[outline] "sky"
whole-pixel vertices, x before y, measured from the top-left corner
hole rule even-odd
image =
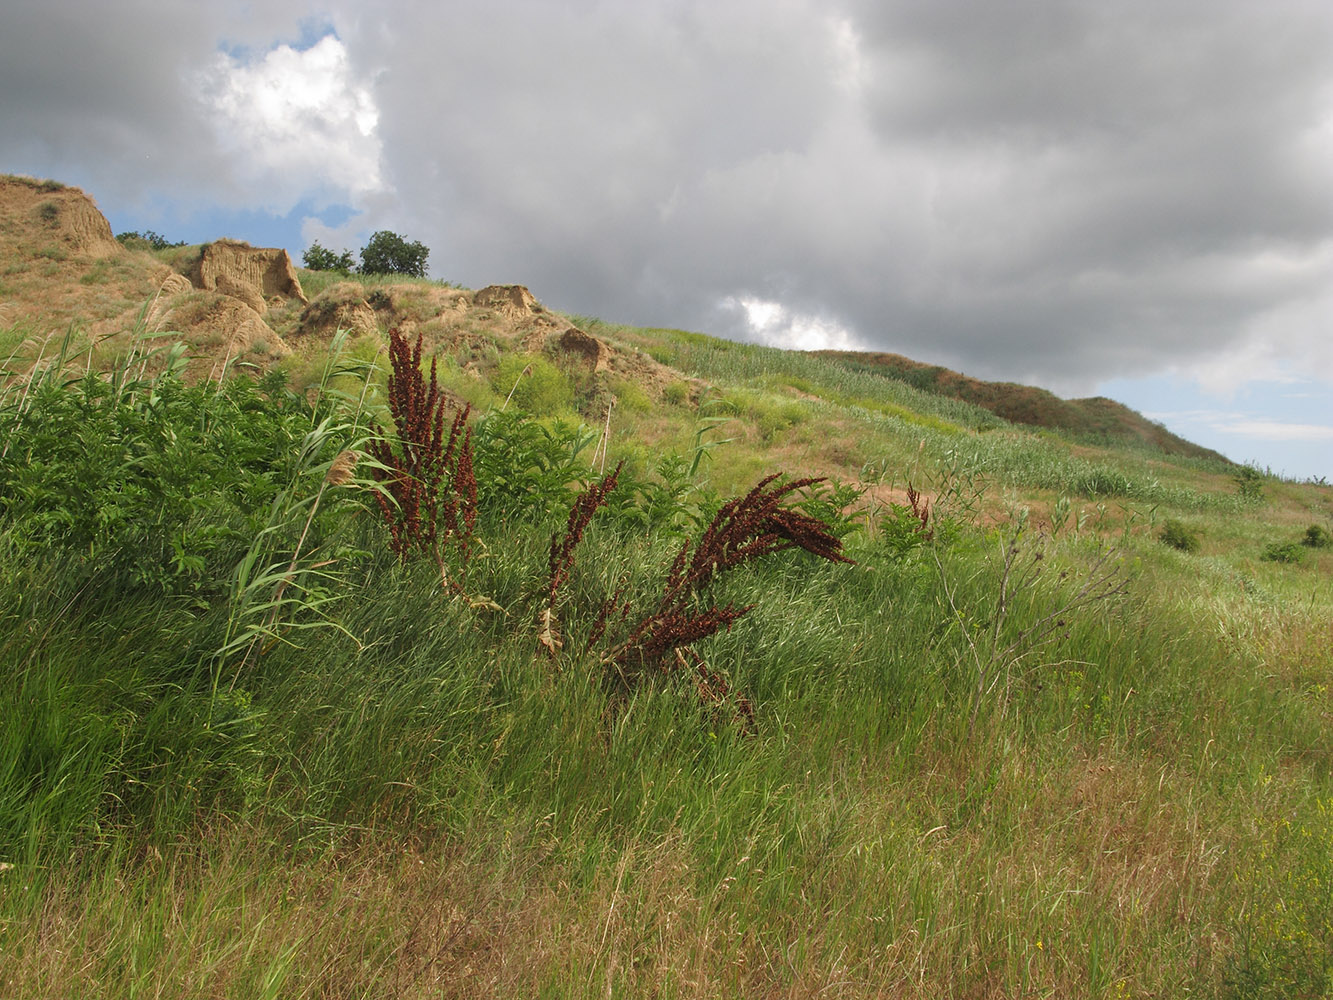
[[[616,322],[683,328],[784,347],[886,350],[983,378],[1037,384],[1065,396],[1110,395],[1200,444],[1293,478],[1333,478],[1333,4],[1325,0],[761,0],[496,0],[478,1],[247,0],[7,0],[0,21],[0,168],[84,187],[118,231],[150,229],[189,243],[229,236],[300,253],[313,242],[357,251],[374,230],[388,229],[429,246],[431,275],[468,286],[520,282],[551,308]]]

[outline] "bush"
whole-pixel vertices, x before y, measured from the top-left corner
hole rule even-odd
[[[663,390],[663,400],[670,405],[677,406],[683,405],[689,400],[690,390],[688,383],[681,381],[674,381],[666,385]]]
[[[616,400],[618,406],[630,412],[637,413],[646,413],[652,409],[652,402],[643,388],[633,381],[626,379],[614,379],[609,387]]]
[[[186,246],[185,241],[172,242],[162,235],[151,230],[146,230],[141,233],[137,231],[128,231],[116,235],[115,239],[123,245],[130,249],[149,250],[155,251]]]
[[[1190,529],[1177,519],[1167,519],[1159,537],[1162,542],[1178,550],[1189,553],[1197,552],[1200,547],[1200,539],[1198,533]]]
[[[361,251],[361,273],[386,275],[397,274],[415,277],[425,277],[429,248],[417,241],[409,242],[403,237],[390,231],[377,231]]]
[[[1333,546],[1333,535],[1320,525],[1313,524],[1308,527],[1302,540],[1302,544],[1311,548],[1321,549]]]
[[[279,372],[258,383],[241,378],[187,385],[175,371],[153,380],[116,385],[91,373],[69,386],[54,377],[35,384],[25,404],[0,408],[0,519],[17,554],[33,558],[63,551],[76,559],[84,579],[99,575],[108,586],[172,594],[215,594],[227,589],[232,567],[266,524],[272,507],[294,475],[302,444],[317,416],[303,397],[288,390]],[[328,458],[343,446],[340,439],[325,443]],[[312,524],[312,541],[323,522]]]
[[[324,247],[317,241],[313,241],[310,246],[303,254],[303,266],[309,270],[322,271],[333,271],[349,274],[354,267],[354,263],[351,251],[345,249],[340,253],[336,253]]]
[[[573,390],[567,378],[553,363],[538,355],[511,355],[504,357],[491,381],[494,391],[520,410],[536,415],[551,415],[569,408],[573,401]]]
[[[1295,542],[1271,543],[1265,548],[1263,556],[1264,560],[1288,564],[1293,564],[1299,562],[1301,558],[1301,547]]]
[[[1263,500],[1264,496],[1263,483],[1264,473],[1254,466],[1250,465],[1240,466],[1232,478],[1237,487],[1239,496],[1244,500],[1250,502],[1258,502]]]

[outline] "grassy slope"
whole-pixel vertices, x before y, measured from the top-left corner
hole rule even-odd
[[[1296,566],[1267,561],[1263,550],[1333,516],[1333,490],[1267,479],[1263,503],[1241,499],[1226,463],[1035,434],[970,405],[828,359],[580,320],[583,327],[623,350],[645,352],[680,373],[680,391],[618,389],[609,450],[647,477],[664,455],[704,453],[698,478],[733,493],[772,469],[831,474],[866,485],[866,530],[850,540],[857,567],[782,561],[736,574],[724,595],[756,610],[700,649],[757,707],[753,734],[699,707],[688,685],[656,685],[609,714],[595,657],[536,658],[531,587],[544,576],[546,538],[560,521],[490,523],[469,586],[506,608],[503,614],[445,598],[427,566],[399,571],[369,516],[349,514],[339,529],[364,556],[340,579],[337,628],[273,647],[224,694],[192,685],[188,667],[226,634],[226,605],[73,593],[65,564],[3,557],[3,658],[14,674],[3,704],[6,759],[28,762],[0,779],[7,842],[0,849],[0,980],[13,995],[542,996],[1132,996],[1328,990],[1315,978],[1330,941],[1320,922],[1330,885],[1333,553],[1310,549]],[[1103,544],[1120,546],[1129,594],[1068,616],[1068,637],[1008,677],[1008,694],[988,693],[971,728],[977,662],[972,645],[996,623],[1007,532],[1024,516],[1032,529],[1021,544],[1050,568],[1008,608],[1003,634],[1013,637],[1068,599]],[[676,542],[607,524],[590,532],[570,593],[587,608],[621,580],[648,591]],[[950,542],[902,549],[891,502],[911,483],[960,525]],[[507,344],[492,357],[443,357],[445,383],[493,406],[497,396],[463,367],[498,364]],[[577,419],[599,425],[607,389],[569,371]],[[1155,540],[1168,516],[1202,533],[1202,551],[1185,556]],[[318,348],[305,344],[287,364],[299,382],[324,370]]]
[[[877,371],[900,379],[925,390],[976,404],[1014,423],[1059,430],[1093,439],[1128,444],[1146,444],[1169,454],[1190,457],[1221,459],[1220,455],[1177,436],[1123,405],[1104,397],[1065,400],[1041,388],[1014,384],[981,381],[938,366],[927,365],[892,353],[821,351],[820,355],[834,360],[854,371]]]

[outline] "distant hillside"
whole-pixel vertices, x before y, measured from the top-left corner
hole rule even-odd
[[[1011,422],[1062,431],[1114,443],[1140,442],[1156,447],[1166,454],[1226,461],[1223,455],[1181,438],[1127,406],[1105,397],[1065,400],[1044,389],[1012,383],[982,381],[939,366],[928,365],[897,354],[825,350],[813,353],[837,362],[854,371],[891,375],[921,390],[973,403]]]
[[[90,196],[58,182],[0,174],[0,257],[7,263],[0,278],[0,350],[19,362],[36,363],[56,333],[79,331],[68,347],[94,367],[106,367],[137,348],[138,338],[172,332],[190,345],[191,374],[211,376],[232,363],[262,369],[281,364],[296,370],[341,328],[379,348],[381,335],[391,327],[423,333],[430,350],[454,356],[460,374],[451,390],[477,404],[477,384],[494,375],[500,354],[540,352],[564,363],[577,354],[576,381],[602,386],[588,395],[586,418],[605,412],[604,392],[625,396],[632,384],[645,402],[661,402],[668,389],[678,394],[693,375],[729,382],[741,375],[740,351],[698,334],[618,330],[597,323],[600,339],[572,326],[572,320],[544,308],[521,286],[493,286],[476,292],[427,282],[297,271],[285,250],[258,248],[228,240],[152,253],[120,244]],[[1148,445],[1167,455],[1225,461],[1222,456],[1175,435],[1106,397],[1066,401],[1041,388],[983,381],[895,354],[824,351],[814,353],[837,369],[894,379],[928,395],[891,405],[898,416],[921,422],[917,409],[937,410],[928,400],[957,399],[1016,424],[1059,430],[1094,445]],[[771,402],[758,420],[761,438],[799,421],[796,411]],[[703,353],[688,363],[679,354],[697,340]],[[732,409],[754,410],[755,401],[731,400]],[[772,391],[761,379],[746,391]]]

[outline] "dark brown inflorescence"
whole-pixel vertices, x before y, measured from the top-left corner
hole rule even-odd
[[[726,703],[748,725],[753,722],[753,705],[695,651],[693,644],[728,628],[754,606],[713,605],[700,598],[705,588],[725,572],[748,561],[796,547],[829,561],[852,563],[842,552],[841,541],[818,519],[784,503],[793,493],[824,482],[813,477],[782,484],[777,474],[764,479],[746,495],[723,504],[694,546],[686,540],[670,567],[654,611],[633,617],[623,584],[598,610],[585,647],[592,649],[608,634],[618,634],[601,658],[612,684],[624,691],[636,686],[651,668],[664,673],[691,673],[701,702],[720,708]],[[575,552],[591,519],[617,484],[621,465],[609,475],[587,489],[573,502],[564,532],[552,537],[549,558],[549,574],[538,622],[538,644],[554,657],[562,646],[555,611],[558,593],[573,569]]]
[[[605,504],[608,496],[615,489],[623,464],[622,460],[611,473],[579,495],[571,507],[564,533],[552,535],[548,564],[549,570],[545,603],[539,615],[539,645],[553,656],[562,645],[555,615],[555,606],[559,589],[568,578],[574,563],[574,553],[596,511]],[[604,626],[604,614],[599,616],[599,623],[595,630],[598,636]]]
[[[458,412],[445,435],[445,400],[437,383],[435,359],[431,361],[429,381],[424,377],[421,369],[422,341],[420,334],[413,348],[397,329],[390,331],[391,373],[388,380],[389,407],[397,434],[397,443],[384,440],[372,442],[368,450],[380,465],[372,473],[386,490],[375,495],[390,534],[392,550],[405,562],[414,549],[431,554],[438,564],[444,581],[448,582],[443,553],[452,540],[457,543],[464,565],[468,554],[468,542],[476,519],[476,483],[472,465],[471,429],[467,427],[469,406]]]
[[[787,549],[799,548],[830,561],[852,563],[841,552],[841,543],[820,520],[782,503],[794,492],[821,483],[822,479],[802,479],[783,484],[777,475],[767,477],[743,497],[728,502],[718,511],[693,549],[687,539],[669,570],[657,608],[637,622],[603,657],[622,685],[631,687],[647,668],[654,667],[670,672],[676,667],[693,666],[699,695],[705,701],[717,701],[731,695],[731,686],[696,654],[691,645],[729,627],[754,606],[700,604],[699,594],[721,574],[746,562]],[[753,713],[748,701],[741,696],[736,703],[738,713],[747,718]]]

